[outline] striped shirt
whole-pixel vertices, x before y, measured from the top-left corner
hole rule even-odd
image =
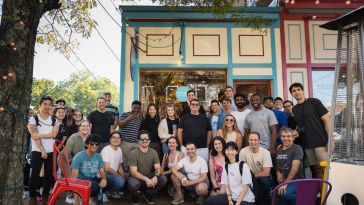
[[[120,132],[123,140],[127,142],[132,143],[138,142],[138,135],[142,120],[141,118],[135,118],[135,119],[128,121],[125,127],[119,129],[121,130]],[[125,112],[120,116],[120,120],[124,120],[125,119],[133,113],[131,112]]]

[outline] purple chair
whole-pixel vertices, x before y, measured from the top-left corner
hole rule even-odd
[[[328,185],[327,193],[325,195],[324,199],[323,199],[321,204],[324,205],[331,191],[332,187],[332,186],[329,182],[319,179],[296,179],[298,180],[294,180],[288,181],[278,185],[273,191],[272,198],[272,205],[276,205],[276,200],[278,192],[278,189],[282,186],[287,184],[291,184],[295,183],[297,187],[296,198],[296,205],[316,205],[317,197],[317,193],[321,193],[322,187],[323,183],[324,184]]]

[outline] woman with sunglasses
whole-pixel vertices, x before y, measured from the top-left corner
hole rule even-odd
[[[227,114],[224,119],[224,123],[222,129],[218,130],[217,132],[217,136],[222,136],[224,140],[225,138],[226,143],[229,142],[235,142],[237,145],[239,151],[242,147],[242,135],[238,128],[236,121],[236,118],[231,114]]]
[[[158,134],[158,130],[159,120],[160,122],[157,106],[153,103],[152,103],[148,105],[146,115],[141,124],[140,130],[147,130],[149,134],[150,140],[151,141],[149,147],[154,149],[158,152],[157,153],[160,160],[162,157],[161,150],[161,146],[160,139]]]
[[[210,178],[212,186],[211,195],[216,195],[220,193],[221,189],[221,179],[222,175],[223,167],[225,164],[225,155],[226,143],[225,141],[222,137],[218,136],[212,140],[211,145],[211,151],[209,163]]]
[[[162,170],[161,175],[168,176],[166,177],[170,180],[168,181],[171,182],[170,178],[171,172],[171,170],[177,163],[179,161],[184,157],[184,154],[180,151],[177,150],[179,146],[179,144],[177,138],[173,137],[171,137],[167,139],[166,144],[168,145],[168,149],[169,151],[164,154],[162,162],[161,169]],[[175,197],[175,190],[172,184],[170,182],[168,185],[168,194],[171,196]]]
[[[165,111],[166,117],[160,121],[158,128],[158,133],[161,140],[162,146],[162,151],[164,154],[168,152],[168,143],[166,143],[167,140],[172,137],[177,137],[177,129],[179,122],[179,120],[175,107],[171,104],[167,105],[166,106]]]

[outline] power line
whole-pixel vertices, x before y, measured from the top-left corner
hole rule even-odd
[[[78,56],[74,50],[73,51],[72,47],[68,46],[68,44],[59,32],[49,20],[46,16],[44,16],[47,21],[51,26],[58,36],[63,40],[65,44],[75,56],[79,61],[92,77],[96,80],[96,78],[93,74],[88,68],[85,64]]]

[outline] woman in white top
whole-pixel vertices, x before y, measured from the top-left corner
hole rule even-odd
[[[169,151],[164,154],[162,162],[161,171],[162,169],[161,175],[170,176],[171,174],[171,168],[173,168],[177,163],[179,161],[184,157],[184,154],[176,149],[179,147],[179,146],[177,138],[173,137],[167,139],[166,143],[168,146]],[[175,191],[171,183],[169,183],[168,186],[168,193],[172,196],[174,196]]]
[[[210,196],[205,203],[207,205],[255,205],[255,197],[251,189],[253,187],[252,178],[249,166],[245,163],[243,163],[242,170],[239,170],[240,164],[238,157],[238,148],[235,142],[228,142],[225,152],[228,160],[227,165],[224,166],[223,171],[221,183],[223,185],[221,190],[223,194],[219,194],[214,196]],[[225,167],[229,167],[227,171]]]
[[[161,116],[166,116],[165,118],[160,121],[158,128],[158,134],[160,138],[162,145],[162,150],[163,154],[167,153],[168,151],[168,144],[166,143],[167,139],[171,138],[172,137],[177,137],[177,126],[178,128],[179,121],[175,107],[171,104],[167,105],[166,106],[165,111],[161,113]]]
[[[224,118],[224,123],[221,130],[220,128],[217,132],[217,136],[220,136],[224,138],[226,142],[226,143],[231,142],[235,142],[237,145],[239,151],[242,147],[242,135],[238,128],[236,121],[236,118],[231,114],[227,114]]]

